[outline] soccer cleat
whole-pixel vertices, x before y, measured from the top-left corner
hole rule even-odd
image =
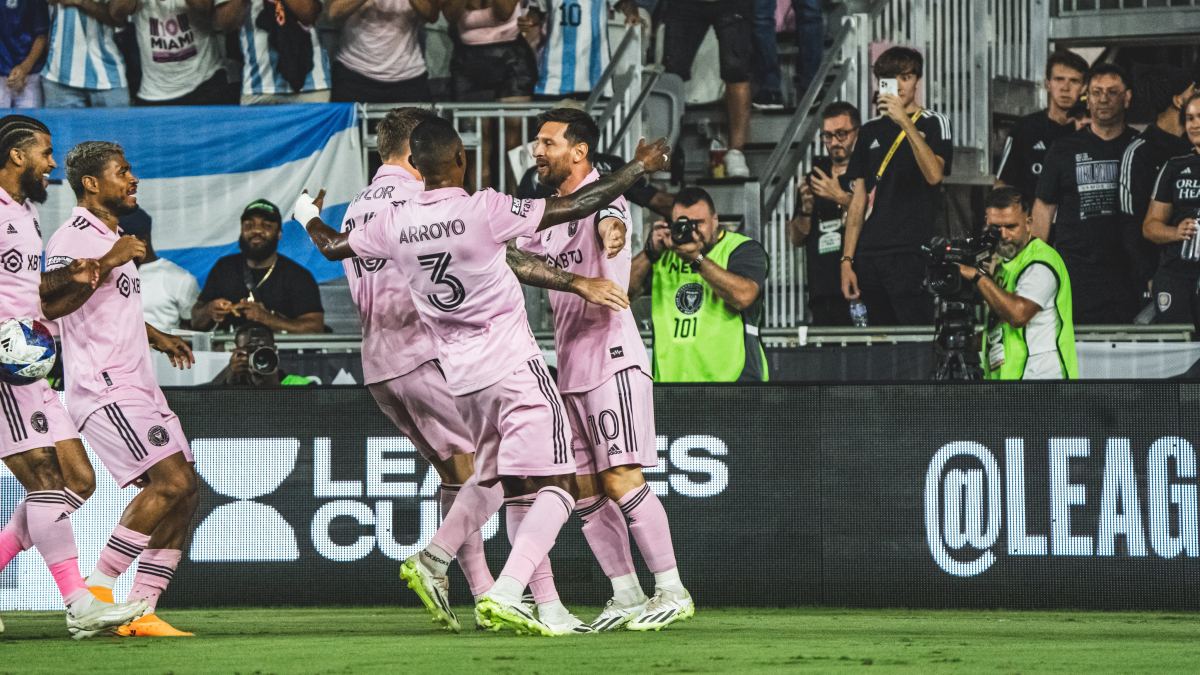
[[[685,590],[680,594],[659,589],[647,604],[646,608],[642,613],[627,624],[626,629],[636,631],[659,631],[673,623],[691,618],[695,612],[694,604],[689,593]]]
[[[436,576],[422,564],[419,552],[405,560],[400,569],[400,577],[406,581],[408,587],[415,592],[427,610],[432,614],[434,622],[440,623],[453,632],[459,632],[462,628],[448,601],[448,579],[444,576],[440,577]]]
[[[147,604],[143,600],[127,603],[109,603],[94,598],[87,606],[77,611],[68,609],[66,616],[68,631],[75,640],[81,640],[102,633],[108,633],[112,630],[140,617],[147,611]]]
[[[554,636],[567,636],[589,634],[594,634],[596,631],[588,624],[584,622],[574,615],[568,612],[565,616],[554,618],[548,617],[539,611],[538,618],[543,624],[547,626]]]
[[[155,614],[151,613],[119,627],[114,634],[123,637],[191,637],[194,633],[178,630],[160,618]]]
[[[0,633],[3,633],[4,631],[4,625],[2,620],[0,620]]]
[[[497,631],[504,629],[511,629],[519,635],[529,634],[547,637],[555,636],[554,632],[545,624],[534,617],[533,613],[519,601],[513,602],[485,594],[481,597],[476,606],[476,612],[477,622],[488,630]]]
[[[590,625],[593,630],[597,632],[615,631],[624,627],[633,619],[640,615],[645,609],[649,601],[644,595],[642,601],[631,605],[619,605],[615,598],[610,599],[601,613]]]
[[[91,592],[94,597],[103,602],[109,603],[113,603],[115,602],[112,588],[101,586],[90,586],[88,590]]]

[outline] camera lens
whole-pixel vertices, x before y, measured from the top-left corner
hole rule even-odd
[[[249,359],[249,364],[250,368],[254,373],[262,375],[270,375],[277,371],[279,364],[279,357],[277,352],[273,348],[267,347],[260,347],[251,353]]]

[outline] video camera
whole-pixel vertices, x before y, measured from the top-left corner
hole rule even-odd
[[[973,297],[974,289],[968,287],[958,270],[957,264],[976,267],[987,261],[994,253],[1001,239],[998,229],[989,227],[981,236],[971,238],[949,239],[942,237],[934,237],[922,250],[927,259],[927,268],[925,287],[935,298],[944,297],[961,297],[965,294]]]
[[[935,299],[935,353],[937,362],[934,380],[974,380],[983,379],[976,349],[975,319],[979,296],[976,288],[964,280],[957,265],[978,267],[992,256],[1001,240],[998,228],[988,228],[979,237],[952,239],[936,236],[922,250],[927,260],[926,277],[923,285]]]

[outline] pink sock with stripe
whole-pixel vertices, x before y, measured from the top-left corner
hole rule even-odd
[[[20,553],[33,547],[33,542],[28,530],[26,519],[26,506],[23,499],[14,510],[6,526],[0,533],[0,572]],[[64,511],[69,514],[73,513],[84,503],[84,499],[69,489],[64,489]]]
[[[536,569],[552,548],[561,529],[574,510],[575,500],[568,492],[556,487],[543,487],[537,493],[535,499],[522,520],[514,538],[512,550],[501,573],[501,577],[507,577],[522,588],[528,585]]]
[[[97,571],[114,579],[118,577],[127,570],[148,544],[150,539],[150,535],[137,532],[118,524],[115,528],[101,553],[96,566]]]
[[[151,614],[155,611],[158,600],[169,584],[182,556],[182,551],[174,549],[144,549],[139,557],[133,586],[129,595],[129,601],[145,600]]]
[[[67,509],[67,496],[60,490],[30,492],[24,500],[27,529],[34,545],[45,561],[66,603],[71,604],[87,594],[86,586],[78,569],[78,553]]]
[[[604,574],[611,579],[635,573],[627,523],[619,507],[608,497],[601,495],[582,499],[577,502],[576,512],[583,522],[582,531]]]
[[[645,484],[639,488],[632,490],[619,500],[620,509],[629,521],[629,526],[643,558],[652,572],[659,573],[676,568],[676,562],[667,514],[660,501],[653,492],[649,484]]]
[[[528,585],[536,603],[540,604],[560,599],[554,582],[552,566],[547,554],[535,568],[529,580]],[[514,544],[519,530],[535,500],[537,494],[530,494],[505,500],[506,520],[506,530],[510,544]]]
[[[477,527],[473,533],[469,534],[458,550],[456,557],[466,579],[472,595],[477,597],[485,593],[494,584],[494,579],[487,564],[481,530]],[[484,505],[467,508],[480,508],[487,509],[492,500],[491,491],[471,481],[461,486],[443,484],[439,491],[439,496],[442,518],[446,518],[459,496],[465,492],[471,503]]]

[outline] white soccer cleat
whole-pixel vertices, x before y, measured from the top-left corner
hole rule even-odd
[[[459,632],[461,628],[458,620],[449,603],[448,577],[444,576],[437,576],[422,563],[419,552],[405,560],[401,567],[400,576],[417,595],[432,616],[435,623],[440,623],[453,632]]]
[[[147,612],[148,606],[144,600],[126,603],[109,603],[93,598],[86,606],[78,610],[68,609],[66,615],[67,628],[73,639],[80,640],[102,633],[107,633],[114,629],[139,618]]]
[[[659,589],[647,604],[646,609],[637,617],[629,622],[626,626],[628,630],[639,631],[659,631],[675,622],[685,620],[694,616],[695,610],[693,601],[689,593],[685,589],[681,594]]]
[[[596,631],[588,624],[581,620],[572,613],[568,612],[563,616],[549,617],[545,616],[542,612],[538,612],[538,619],[549,628],[554,636],[567,636],[589,634],[594,634]]]
[[[605,632],[618,630],[625,627],[631,620],[639,616],[647,607],[650,599],[643,597],[642,601],[631,605],[624,605],[618,604],[615,598],[609,600],[601,614],[589,624],[595,632]]]
[[[510,629],[520,635],[527,634],[549,637],[555,636],[554,632],[544,623],[536,618],[527,606],[523,605],[520,600],[512,601],[502,597],[485,594],[476,604],[475,611],[477,624],[488,630],[495,631]]]

